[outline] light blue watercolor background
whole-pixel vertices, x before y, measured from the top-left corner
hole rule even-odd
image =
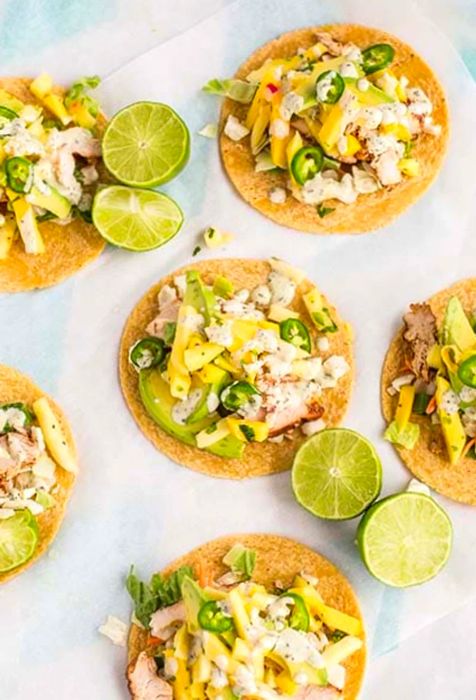
[[[68,360],[63,351],[64,329],[70,314],[74,285],[73,279],[53,289],[14,296],[0,296],[0,361],[15,366],[31,375],[48,391],[55,392],[62,368]],[[105,22],[111,22],[133,4],[122,0],[43,0],[30,0],[20,3],[14,0],[7,0],[0,4],[0,21],[3,28],[8,27],[8,31],[3,31],[0,46],[0,57],[2,64],[31,57],[32,73],[37,69],[35,57],[43,47],[52,47],[66,39],[72,40],[86,30]],[[379,600],[379,610],[376,615],[377,623],[373,638],[373,649],[376,654],[388,651],[398,644],[399,634],[398,622],[406,593],[384,588]],[[476,6],[471,2],[459,0],[447,8],[452,39],[470,71],[476,77],[476,51],[466,26],[476,26]],[[180,201],[186,201],[188,212],[192,217],[200,208],[204,193],[200,187],[193,187],[191,170],[165,188]],[[265,0],[257,13],[258,2],[254,4],[255,10],[254,37],[246,37],[246,44],[253,46],[282,27],[273,27],[273,18],[267,11],[271,3]],[[314,23],[344,18],[315,2],[313,16]],[[209,108],[200,104],[198,110],[190,116],[194,133],[205,121]],[[206,144],[199,141],[192,157],[205,166],[211,156]],[[301,3],[295,6],[294,26],[309,22],[309,8]],[[433,19],[445,30],[444,11]],[[112,264],[112,254],[107,252],[100,265]],[[31,325],[16,322],[27,315],[35,320]],[[118,253],[118,260],[127,254]],[[230,33],[230,41],[237,37]]]

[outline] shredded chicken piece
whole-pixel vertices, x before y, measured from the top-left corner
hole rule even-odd
[[[177,321],[180,304],[180,300],[176,300],[170,302],[162,307],[158,315],[150,322],[146,328],[147,333],[152,336],[159,338],[164,339],[164,333],[166,325],[171,322],[175,323]]]
[[[315,35],[318,42],[322,43],[326,48],[329,53],[334,56],[340,56],[343,52],[345,46],[339,42],[333,39],[329,33],[325,32],[319,32]]]
[[[167,639],[170,631],[175,623],[185,621],[186,617],[186,611],[184,601],[180,601],[175,604],[158,610],[151,616],[150,627],[152,635],[161,639]]]
[[[338,700],[343,697],[340,691],[333,687],[321,687],[313,685],[309,685],[299,689],[299,691],[292,697],[296,700]]]
[[[417,378],[421,378],[426,382],[430,382],[430,374],[431,370],[427,363],[428,352],[437,341],[437,329],[435,317],[429,305],[425,303],[420,304],[410,304],[410,310],[403,318],[405,325],[403,336],[405,346],[404,349],[405,357]]]
[[[173,694],[171,685],[163,679],[158,676],[157,669],[154,658],[147,655],[143,650],[139,655],[136,660],[129,664],[127,671],[127,679],[129,688],[131,695],[134,700],[172,700]]]

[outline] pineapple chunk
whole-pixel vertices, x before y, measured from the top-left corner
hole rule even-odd
[[[56,462],[65,470],[73,473],[77,473],[78,469],[76,457],[74,450],[69,443],[67,437],[59,420],[46,397],[42,397],[33,403],[33,409],[43,434],[47,448]]]

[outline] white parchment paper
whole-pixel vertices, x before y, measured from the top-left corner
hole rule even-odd
[[[164,189],[178,200],[187,217],[180,235],[165,247],[141,256],[110,249],[94,264],[55,290],[0,298],[1,360],[31,374],[45,389],[55,393],[72,421],[80,451],[82,469],[65,523],[51,551],[34,568],[1,590],[0,661],[0,697],[126,698],[123,680],[124,654],[97,636],[96,629],[108,612],[128,618],[130,607],[122,582],[131,562],[146,576],[180,554],[213,537],[241,531],[277,532],[300,540],[332,559],[351,580],[363,605],[372,653],[378,655],[466,602],[475,594],[476,566],[475,510],[438,498],[450,513],[455,529],[454,551],[448,566],[438,578],[421,588],[403,591],[386,588],[367,575],[354,545],[356,523],[324,523],[299,508],[291,493],[289,474],[238,482],[211,479],[177,466],[155,450],[137,429],[122,400],[117,379],[117,346],[125,319],[143,292],[163,275],[189,260],[200,231],[212,224],[235,232],[235,240],[219,255],[257,257],[278,255],[305,269],[333,301],[356,330],[357,378],[346,425],[367,435],[375,444],[384,464],[384,494],[403,489],[410,477],[389,444],[382,440],[383,423],[379,403],[379,376],[385,351],[408,303],[423,299],[460,278],[474,274],[476,242],[470,223],[475,192],[473,166],[476,156],[472,127],[476,105],[475,88],[460,58],[439,30],[407,0],[392,5],[375,1],[240,0],[221,13],[130,63],[107,80],[102,89],[103,106],[109,114],[133,100],[150,99],[169,103],[179,111],[189,125],[193,139],[191,160],[186,170]],[[236,195],[221,171],[216,143],[196,135],[205,123],[217,120],[219,101],[200,93],[200,87],[212,77],[229,77],[254,48],[285,30],[331,21],[359,22],[384,28],[412,44],[430,63],[447,89],[452,117],[452,133],[448,159],[439,178],[423,199],[387,228],[369,235],[320,238],[279,227],[251,209]]]

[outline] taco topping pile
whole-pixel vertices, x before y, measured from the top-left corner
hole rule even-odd
[[[405,326],[403,336],[405,366],[402,375],[395,378],[387,390],[391,396],[398,396],[398,403],[393,421],[386,430],[385,437],[390,441],[408,449],[413,449],[417,443],[420,435],[420,420],[428,421],[432,428],[431,450],[437,454],[444,453],[451,464],[455,464],[465,456],[476,458],[476,335],[475,331],[476,317],[468,318],[459,298],[455,296],[448,301],[442,325],[439,326],[430,306],[426,304],[412,304],[411,309],[404,317]]]
[[[332,212],[321,204],[332,199],[348,204],[355,202],[358,196],[398,184],[405,178],[419,176],[420,164],[411,151],[421,134],[440,135],[441,127],[433,122],[431,100],[421,87],[410,84],[404,73],[395,74],[390,68],[396,52],[390,44],[383,43],[365,47],[341,43],[327,33],[316,33],[317,43],[307,49],[299,49],[294,56],[281,59],[270,59],[243,80],[212,80],[204,87],[205,91],[226,96],[241,103],[251,103],[243,123],[231,114],[224,125],[224,135],[236,142],[248,137],[257,172],[278,169],[288,172],[288,189],[292,196],[306,204],[317,205],[319,216]],[[288,194],[283,188],[274,188],[268,195],[272,202],[283,205]]]
[[[224,457],[240,457],[247,442],[281,441],[301,424],[304,434],[309,435],[325,427],[326,415],[319,399],[325,391],[335,387],[350,369],[344,357],[331,352],[332,335],[338,328],[316,287],[301,295],[308,311],[303,317],[290,307],[304,276],[302,272],[277,259],[270,259],[271,271],[266,282],[252,289],[235,289],[230,280],[218,274],[211,285],[205,284],[197,270],[191,270],[161,288],[158,297],[159,313],[146,328],[147,335],[134,344],[129,353],[130,362],[139,373],[139,386],[142,400],[151,417],[167,432],[182,441]]]
[[[0,571],[4,571],[19,565],[24,560],[30,557],[36,547],[38,532],[36,517],[56,504],[55,495],[57,488],[56,468],[57,464],[68,471],[76,472],[76,461],[57,418],[46,398],[42,397],[34,402],[32,406],[19,402],[0,405]]]
[[[319,580],[305,574],[297,575],[291,587],[283,590],[278,582],[272,591],[251,581],[256,554],[237,543],[223,560],[231,569],[212,585],[199,585],[191,568],[182,567],[166,578],[156,573],[148,585],[140,582],[132,571],[126,584],[135,604],[134,621],[149,632],[147,646],[129,666],[127,675],[131,694],[137,700],[151,700],[158,697],[180,700],[232,700],[246,696],[274,700],[285,697],[337,700],[342,697],[346,682],[345,661],[363,646],[361,621],[326,604],[318,591]]]
[[[79,217],[91,222],[90,210],[99,175],[97,167],[101,154],[101,147],[97,131],[98,103],[85,91],[98,85],[99,77],[84,78],[73,85],[63,96],[47,74],[42,74],[30,84],[29,89],[40,105],[27,104],[4,90],[0,90],[0,259],[6,259],[18,234],[27,254],[41,254],[46,250],[38,223],[48,220],[61,225]]]

